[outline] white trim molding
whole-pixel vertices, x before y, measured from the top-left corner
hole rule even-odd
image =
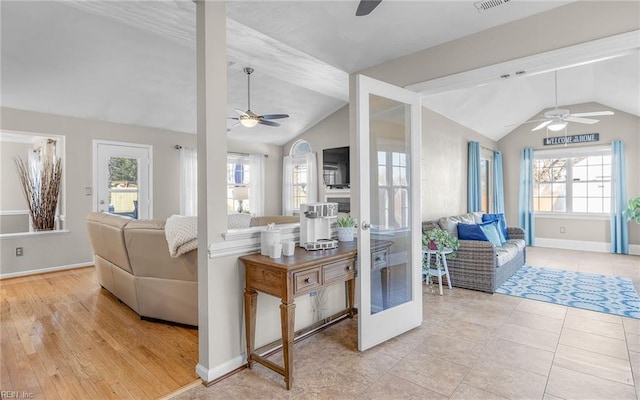
[[[49,235],[60,234],[66,234],[71,232],[68,230],[51,230],[47,231],[42,231],[24,232],[10,233],[0,234],[0,239],[8,239],[24,237],[32,237]]]
[[[563,249],[572,250],[596,252],[606,253],[610,253],[610,242],[581,241],[560,239],[542,238],[535,237],[535,247],[542,247]],[[631,244],[629,247],[629,254],[634,255],[640,255],[640,245]]]
[[[229,230],[222,235],[225,240],[222,242],[211,243],[208,247],[208,254],[210,259],[233,255],[246,254],[261,250],[261,232],[267,227],[263,226],[249,228]],[[292,240],[297,243],[299,242],[299,223],[293,223],[291,224],[285,224],[277,225],[277,229],[281,230],[281,240]]]
[[[45,273],[74,269],[86,267],[90,267],[94,265],[93,261],[89,262],[86,262],[68,265],[38,269],[8,273],[4,274],[0,274],[0,279],[4,279],[34,275]]]
[[[195,371],[198,376],[206,383],[211,383],[216,379],[221,377],[243,366],[246,362],[245,352],[242,354],[215,367],[211,369],[206,368],[200,364],[197,364]]]

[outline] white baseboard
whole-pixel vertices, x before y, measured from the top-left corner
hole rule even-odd
[[[4,274],[0,274],[0,279],[4,279],[18,277],[33,275],[44,273],[59,271],[84,267],[94,266],[93,260],[92,262],[87,262],[75,264],[53,267],[37,269],[8,273]]]
[[[540,238],[535,237],[535,247],[543,247],[565,249],[572,250],[610,253],[610,242],[581,241],[560,239]],[[631,244],[629,247],[629,254],[636,255],[640,255],[640,245]]]
[[[222,364],[218,365],[211,369],[208,369],[200,364],[196,365],[196,372],[199,377],[206,383],[212,382],[216,379],[221,377],[243,366],[246,362],[245,358],[244,353]]]

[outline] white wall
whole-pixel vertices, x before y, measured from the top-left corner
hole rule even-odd
[[[173,146],[178,145],[194,147],[196,143],[195,135],[150,128],[60,116],[6,108],[1,108],[0,128],[7,130],[60,135],[65,136],[66,190],[65,196],[66,206],[66,229],[70,232],[0,239],[0,274],[4,275],[44,269],[92,263],[92,253],[85,226],[85,217],[92,209],[92,196],[85,196],[85,187],[92,187],[92,141],[96,139],[146,144],[153,145],[153,159],[154,181],[153,186],[154,218],[163,219],[179,212],[179,153]],[[15,257],[14,247],[24,247],[24,257]],[[11,189],[12,183],[3,179],[1,184],[3,192]]]
[[[29,153],[34,146],[29,143],[19,143],[4,141],[0,141],[0,182],[2,182],[2,190],[0,193],[0,211],[19,210],[27,210],[28,206],[23,193],[21,189],[21,185],[14,161],[14,157],[18,156],[24,161],[28,160]]]
[[[640,126],[640,118],[613,108],[615,115],[611,116],[595,117],[601,121],[592,125],[572,123],[567,124],[567,135],[590,133],[600,133],[600,141],[582,145],[570,145],[566,147],[581,147],[610,145],[613,140],[622,140],[625,145],[627,183],[627,194],[629,198],[640,196]],[[563,148],[563,145],[543,146],[542,142],[547,130],[532,132],[533,124],[525,124],[517,128],[498,142],[499,147],[503,154],[505,197],[505,212],[508,220],[517,222],[518,196],[520,177],[520,153],[523,148],[530,147],[536,150],[549,150]],[[541,238],[606,243],[610,242],[610,232],[609,219],[604,220],[565,218],[546,218],[538,216],[535,221],[536,238]],[[606,110],[610,108],[597,103],[588,103],[573,105],[562,105],[573,113]],[[630,244],[640,244],[640,224],[630,223]],[[562,136],[565,132],[550,132],[548,136]],[[565,233],[559,232],[562,226]]]

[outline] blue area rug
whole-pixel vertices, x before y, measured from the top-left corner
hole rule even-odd
[[[519,270],[495,291],[498,293],[578,308],[633,318],[640,319],[640,299],[631,278],[609,276],[597,274],[570,271],[528,266],[524,265]]]

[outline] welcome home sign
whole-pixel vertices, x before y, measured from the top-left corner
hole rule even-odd
[[[552,137],[548,137],[543,139],[543,145],[573,144],[580,143],[596,142],[599,141],[599,133],[590,133],[586,134],[582,134],[565,136]]]

